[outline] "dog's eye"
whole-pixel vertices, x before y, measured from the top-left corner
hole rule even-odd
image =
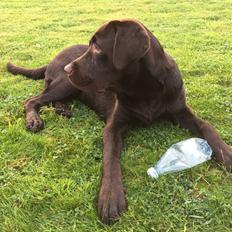
[[[107,59],[107,57],[105,53],[104,53],[100,50],[101,51],[95,54],[96,55],[96,59],[102,62],[105,62]]]
[[[106,55],[105,54],[101,49],[96,42],[93,44],[93,52],[95,56],[97,59],[102,59],[100,60],[106,59]]]
[[[94,51],[97,52],[102,52],[99,46],[96,42],[93,43]]]

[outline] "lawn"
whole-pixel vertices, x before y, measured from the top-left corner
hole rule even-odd
[[[143,22],[157,37],[167,52],[175,58],[182,73],[187,93],[187,101],[197,114],[212,123],[226,142],[232,145],[232,15],[232,0],[187,1],[183,0],[132,0],[122,1],[104,0],[79,1],[65,0],[29,0],[1,0],[0,5],[0,180],[0,232],[24,232],[119,231],[181,231],[228,232],[232,230],[232,175],[226,172],[223,167],[212,161],[186,171],[160,177],[156,182],[147,177],[146,170],[174,143],[192,136],[189,132],[167,122],[157,122],[149,128],[141,128],[130,131],[125,142],[121,162],[129,209],[116,224],[110,227],[102,224],[97,217],[96,204],[101,172],[102,148],[102,129],[104,125],[92,111],[79,102],[71,103],[73,117],[69,119],[56,115],[52,107],[43,107],[42,116],[45,122],[45,129],[36,134],[26,131],[24,124],[23,100],[38,94],[43,88],[43,81],[29,80],[22,76],[13,76],[6,71],[5,64],[10,60],[16,64],[28,67],[36,67],[46,64],[62,49],[73,44],[87,44],[91,36],[103,22],[117,18],[134,18]]]

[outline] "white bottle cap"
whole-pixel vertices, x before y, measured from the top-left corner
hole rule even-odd
[[[152,167],[147,170],[147,174],[152,178],[158,179],[157,178],[159,177],[158,173],[154,167]]]

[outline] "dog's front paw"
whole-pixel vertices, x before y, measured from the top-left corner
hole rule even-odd
[[[226,168],[226,169],[228,172],[232,172],[232,147],[231,147],[227,145],[225,146],[221,149],[219,151],[216,155],[215,153],[215,159],[219,162],[223,164]]]
[[[98,204],[98,213],[102,222],[109,225],[114,223],[115,222],[116,222],[119,217],[127,208],[127,207],[124,190],[123,191],[123,186],[120,184],[114,184],[112,183],[108,185],[102,185],[101,188],[99,195]]]
[[[43,121],[41,119],[38,115],[34,113],[31,113],[27,115],[26,118],[26,128],[31,131],[35,133],[36,132],[37,132],[42,129],[43,129],[44,125]]]

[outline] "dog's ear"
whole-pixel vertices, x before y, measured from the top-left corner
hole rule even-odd
[[[150,48],[150,39],[148,34],[145,28],[141,25],[133,21],[117,21],[115,27],[116,32],[115,36],[115,40],[113,50],[113,63],[116,69],[121,70],[127,66],[127,65],[133,61],[143,57],[148,51]]]

